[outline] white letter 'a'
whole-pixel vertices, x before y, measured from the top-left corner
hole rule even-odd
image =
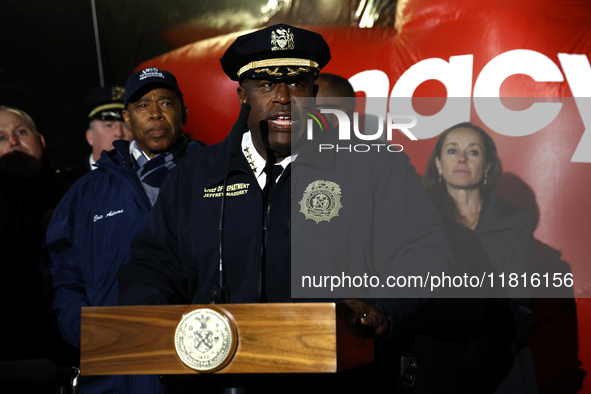
[[[516,137],[530,135],[550,124],[558,114],[563,103],[535,103],[525,110],[519,111],[513,111],[504,106],[500,98],[500,87],[504,80],[511,75],[522,74],[530,76],[537,82],[563,82],[563,77],[561,71],[555,63],[545,55],[535,51],[519,49],[503,53],[494,58],[482,69],[474,86],[474,106],[481,120],[491,129],[501,134]]]
[[[470,106],[472,82],[473,55],[451,56],[448,62],[439,58],[432,58],[423,60],[415,64],[403,73],[392,89],[389,108],[389,112],[399,114],[412,115],[416,116],[417,124],[413,129],[413,134],[419,139],[428,139],[436,136],[446,129],[456,124],[470,120]],[[413,93],[419,85],[428,80],[438,80],[445,85],[448,97],[444,106],[437,114],[429,116],[424,116],[416,113],[413,107],[412,100]]]

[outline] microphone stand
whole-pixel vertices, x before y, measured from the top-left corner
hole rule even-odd
[[[217,278],[217,284],[212,287],[209,294],[210,300],[210,304],[224,304],[229,302],[229,296],[227,286],[225,286],[223,260],[223,236],[224,228],[225,206],[227,191],[227,184],[229,176],[230,167],[235,155],[232,151],[229,160],[224,179],[221,204],[220,222],[218,231],[219,237],[219,260]]]
[[[223,258],[223,237],[224,229],[225,207],[227,191],[227,185],[229,178],[231,165],[236,156],[239,149],[242,136],[248,129],[247,123],[250,110],[250,104],[243,104],[241,108],[240,114],[230,133],[232,137],[230,149],[230,155],[228,164],[224,178],[220,214],[220,219],[218,232],[219,234],[219,259],[217,275],[217,283],[211,289],[209,293],[210,304],[223,304],[229,302],[229,291],[225,284]]]

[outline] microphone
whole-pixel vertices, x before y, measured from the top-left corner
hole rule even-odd
[[[225,286],[223,259],[223,236],[224,228],[225,208],[227,189],[227,185],[229,178],[231,165],[237,154],[240,153],[240,146],[243,134],[249,129],[247,123],[250,111],[250,105],[245,103],[241,105],[241,110],[238,119],[233,126],[230,132],[231,137],[230,148],[230,155],[227,168],[225,173],[223,185],[220,215],[219,230],[219,263],[217,275],[217,282],[210,291],[210,304],[221,304],[229,302],[229,294],[227,286]]]

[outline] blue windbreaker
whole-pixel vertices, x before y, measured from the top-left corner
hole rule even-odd
[[[51,263],[44,267],[49,286],[53,288],[53,300],[49,312],[56,315],[61,333],[67,342],[80,348],[80,322],[81,308],[88,306],[118,306],[118,289],[117,272],[129,259],[130,243],[142,230],[152,207],[133,167],[129,152],[129,142],[120,140],[114,142],[115,149],[108,152],[103,151],[96,170],[92,171],[77,181],[57,206],[47,231],[46,240]],[[80,393],[158,393],[164,392],[156,376],[122,376],[82,377]],[[195,140],[189,144],[187,152],[203,145]]]

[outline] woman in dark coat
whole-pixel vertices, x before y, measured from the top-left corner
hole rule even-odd
[[[538,389],[531,353],[526,340],[533,323],[531,312],[533,298],[518,286],[512,289],[507,282],[510,274],[532,273],[535,268],[531,220],[522,210],[510,202],[495,195],[492,191],[502,177],[502,168],[494,141],[480,128],[466,122],[453,126],[441,134],[429,160],[423,182],[425,189],[444,220],[447,238],[457,263],[451,275],[487,276],[482,289],[455,288],[444,295],[452,298],[434,300],[425,312],[414,323],[407,353],[416,363],[413,388],[404,388],[416,393],[537,393]],[[501,287],[499,274],[504,274],[505,286]]]

